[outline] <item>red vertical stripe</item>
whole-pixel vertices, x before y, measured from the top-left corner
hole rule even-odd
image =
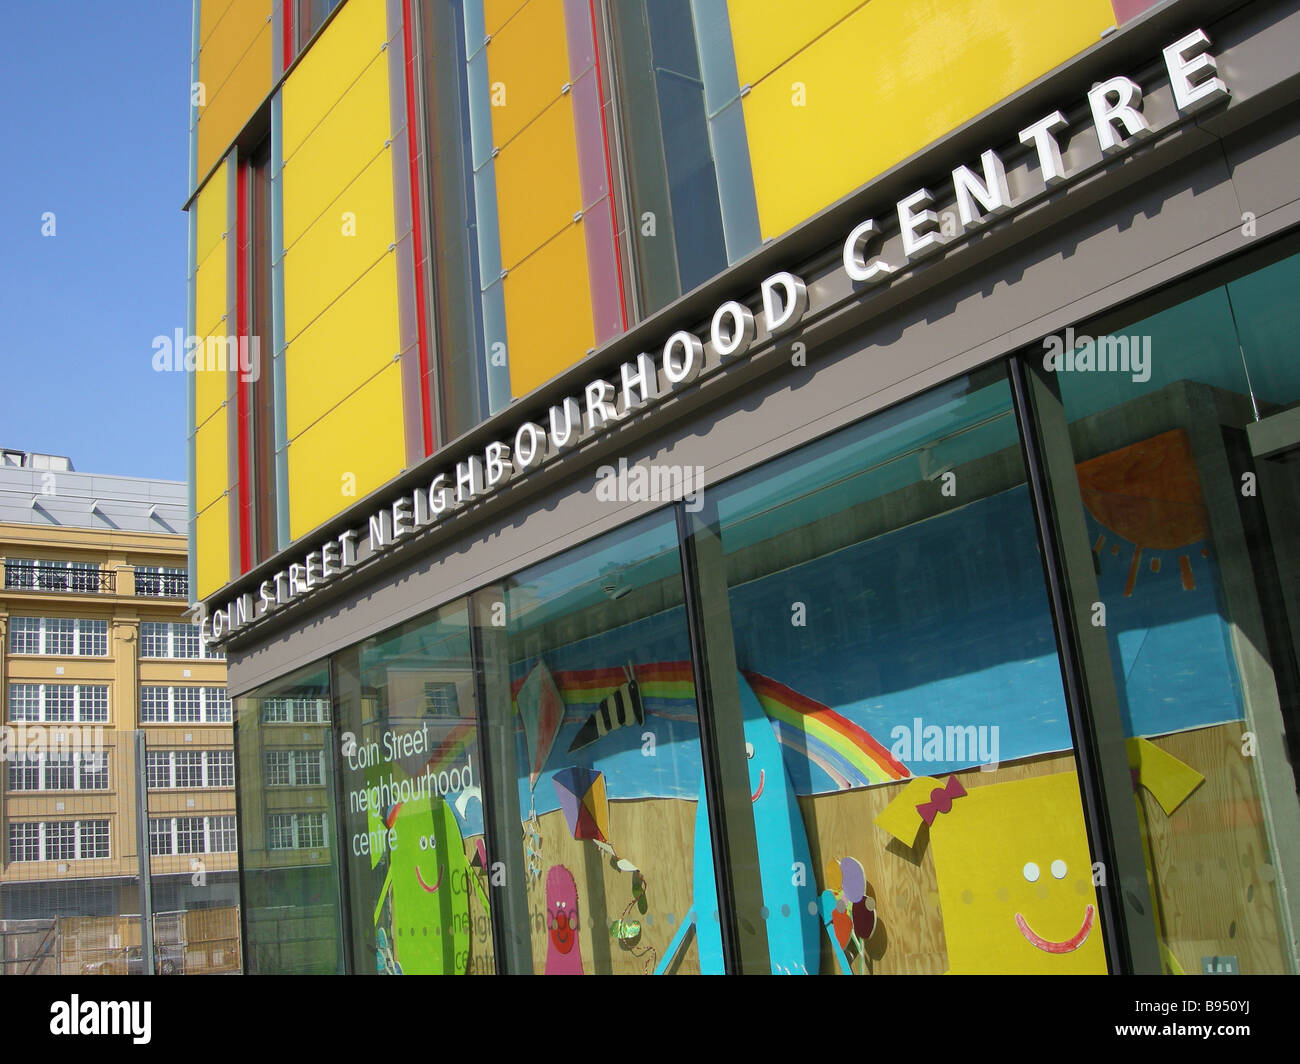
[[[426,456],[433,453],[432,415],[430,401],[428,352],[426,322],[426,297],[424,281],[424,257],[418,151],[418,136],[416,126],[415,66],[410,0],[402,0],[403,36],[405,55],[405,84],[409,177],[411,204],[419,369],[419,381],[424,449]]]
[[[286,72],[294,59],[294,10],[297,0],[282,0],[282,47],[283,59],[282,70]]]
[[[614,235],[614,254],[619,290],[620,312],[623,329],[627,329],[627,304],[623,266],[619,252],[618,227],[614,204],[614,181],[605,109],[606,96],[603,81],[601,51],[595,11],[595,0],[589,0],[592,42],[600,104],[601,128],[607,174],[609,206],[611,222],[611,230]]]
[[[239,551],[241,575],[251,569],[250,489],[251,478],[250,471],[248,385],[239,380],[236,372],[237,432],[238,466]],[[248,297],[248,259],[251,243],[248,206],[248,164],[240,160],[237,167],[236,242],[236,331],[239,342],[248,335],[249,302]]]

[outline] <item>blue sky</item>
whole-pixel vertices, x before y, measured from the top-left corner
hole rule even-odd
[[[153,338],[186,326],[187,220],[182,210],[187,182],[191,15],[189,0],[1,0],[0,13],[0,257],[0,446],[68,455],[78,470],[179,480],[186,478],[186,406],[184,374],[153,372]],[[42,236],[42,214],[54,211],[55,236]]]

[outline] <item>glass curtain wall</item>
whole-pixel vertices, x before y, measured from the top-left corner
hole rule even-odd
[[[1064,563],[1086,650],[1083,657],[1098,712],[1113,704],[1123,722],[1126,762],[1111,777],[1137,806],[1160,969],[1175,974],[1290,972],[1291,920],[1279,888],[1279,865],[1296,862],[1296,799],[1293,769],[1296,729],[1297,540],[1293,516],[1300,494],[1296,405],[1300,398],[1300,369],[1294,351],[1300,315],[1291,296],[1300,280],[1300,258],[1292,256],[1153,312],[1138,311],[1054,338],[1026,358],[1053,489]]]
[[[335,805],[336,783],[330,685],[327,665],[322,663],[299,671],[234,700],[242,913],[247,974],[327,974],[345,971]]]
[[[477,694],[467,606],[460,601],[335,656],[340,747],[340,789],[350,905],[350,933],[359,974],[491,974],[495,969],[490,916]]]
[[[925,973],[1282,972],[1295,969],[1283,873],[1297,868],[1300,815],[1294,776],[1300,576],[1292,515],[1300,501],[1300,374],[1290,353],[1300,316],[1286,297],[1300,281],[1300,259],[1276,251],[1092,327],[1047,340],[1041,350],[957,379],[393,629],[236,701],[245,937],[249,971],[634,973],[717,972]]]
[[[524,881],[529,935],[524,955],[528,968],[539,974],[632,974],[721,970],[721,921],[713,868],[698,714],[675,525],[671,512],[636,522],[507,580],[500,601],[505,627],[502,694],[489,708],[495,731],[507,742],[499,784],[517,803],[507,875],[519,873]]]
[[[709,566],[727,602],[747,744],[768,937],[775,964],[828,973],[1105,973],[1107,961],[1072,735],[1010,389],[1001,366],[955,381],[731,481],[712,493],[720,534]],[[787,870],[808,868],[804,885]]]

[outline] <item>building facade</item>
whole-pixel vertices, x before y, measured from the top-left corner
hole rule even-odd
[[[1290,509],[1300,381],[1291,356],[1300,247],[1300,5],[1291,0],[1032,3],[486,0],[202,1],[195,11],[190,328],[171,354],[191,371],[191,564],[204,637],[227,649],[235,723],[246,970],[260,972],[1294,972],[1300,915],[1295,546]]]
[[[0,920],[30,936],[34,922],[51,921],[51,958],[58,955],[59,971],[127,970],[124,950],[139,943],[140,884],[139,779],[146,781],[148,872],[154,912],[176,916],[192,909],[225,909],[233,931],[237,901],[234,773],[231,717],[222,652],[202,644],[198,626],[189,618],[185,484],[75,472],[68,459],[6,449],[0,471],[0,684],[5,694],[4,767],[0,782],[4,846],[0,861]],[[216,967],[238,965],[237,941],[225,941]],[[169,970],[182,970],[187,959],[180,948],[163,953]],[[6,973],[27,970],[18,957],[5,954]],[[194,957],[190,969],[214,967],[211,956]],[[144,732],[144,765],[134,738]]]

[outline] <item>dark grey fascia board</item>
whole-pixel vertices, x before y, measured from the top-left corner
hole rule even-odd
[[[1152,142],[1136,146],[1122,157],[1091,165],[1062,188],[1033,197],[1010,217],[1022,225],[997,224],[956,242],[951,250],[899,273],[885,289],[859,305],[828,310],[844,329],[914,298],[1033,234],[1025,221],[1036,216],[1039,228],[1053,225],[1300,98],[1300,0],[1256,0],[1239,5],[1225,18],[1221,0],[1181,0],[1150,12],[896,166],[636,325],[560,374],[373,491],[204,601],[219,606],[301,559],[302,547],[364,525],[382,502],[426,484],[430,477],[481,451],[490,441],[508,438],[524,420],[544,420],[547,409],[644,350],[656,350],[672,331],[704,321],[727,298],[751,301],[763,277],[787,268],[807,277],[818,268],[833,274],[844,236],[860,218],[891,212],[895,201],[993,146],[1010,144],[1020,126],[1059,106],[1075,120],[1086,111],[1086,90],[1099,78],[1125,73],[1147,81],[1163,72],[1160,50],[1199,25],[1208,30],[1222,65],[1233,65],[1232,49],[1263,52],[1263,61],[1239,61],[1232,70],[1253,71],[1254,91],[1242,91],[1228,73],[1233,95],[1225,108],[1172,125]],[[638,441],[664,419],[680,417],[755,377],[773,344],[761,335],[756,356],[712,373],[697,384],[583,444],[391,550],[379,564],[365,562],[300,603],[288,605],[234,633],[227,646],[237,646],[288,619],[312,610],[441,540],[462,536],[506,507],[514,507],[590,467],[592,461]],[[1025,158],[1031,150],[1015,145],[1005,151],[1006,160]]]

